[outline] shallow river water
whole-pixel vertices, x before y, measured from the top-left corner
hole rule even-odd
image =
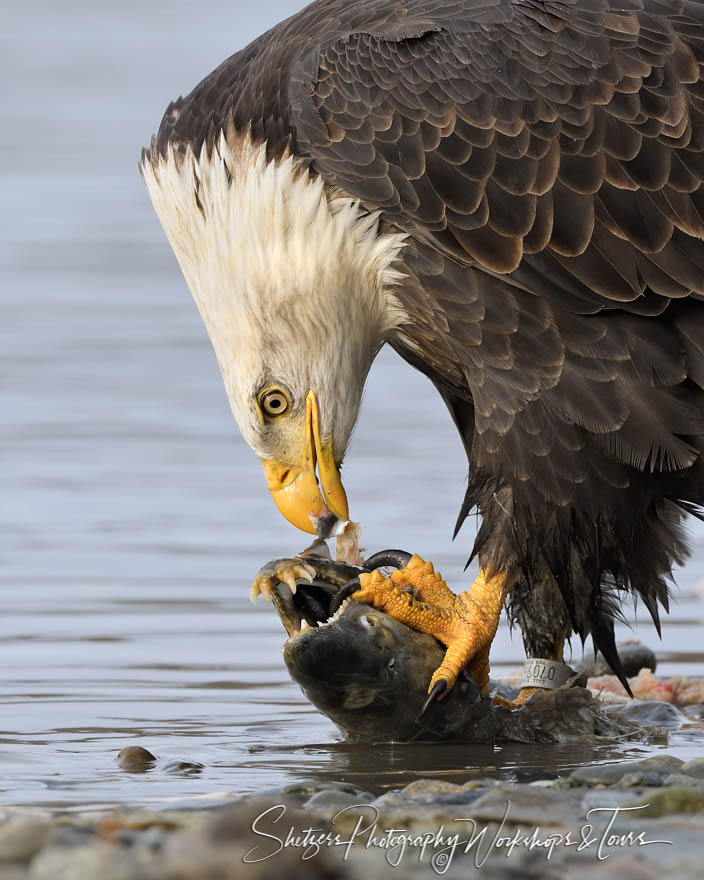
[[[0,416],[1,434],[0,567],[3,612],[0,642],[0,803],[65,806],[127,802],[159,804],[262,790],[304,778],[345,779],[375,790],[428,774],[463,781],[477,774],[529,778],[614,754],[569,748],[394,745],[375,749],[343,744],[332,724],[315,712],[287,676],[280,650],[285,634],[271,606],[248,604],[249,583],[261,563],[303,548],[301,537],[281,520],[268,497],[259,465],[237,434],[207,337],[141,184],[136,161],[170,98],[187,91],[218,62],[299,5],[299,0],[260,1],[255,16],[240,2],[43,2],[6,9],[0,41],[0,72],[9,89],[0,93],[0,189]],[[456,588],[469,583],[462,570],[472,539],[470,523],[454,544],[449,540],[466,481],[463,453],[448,416],[430,384],[389,352],[382,352],[370,378],[360,423],[345,471],[353,516],[362,521],[368,550],[400,545],[430,558]],[[704,674],[701,631],[704,603],[697,584],[704,578],[704,529],[698,528],[694,560],[678,577],[680,589],[660,643],[641,612],[637,633],[660,654],[662,673]],[[139,777],[122,772],[114,759],[120,747],[142,744],[160,757],[158,769]],[[523,659],[520,637],[502,626],[494,648],[494,674],[511,669]],[[171,775],[163,765],[179,759],[201,762],[205,769],[194,776]],[[691,752],[682,735],[670,751]]]

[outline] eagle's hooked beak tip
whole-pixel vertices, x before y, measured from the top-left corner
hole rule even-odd
[[[302,452],[297,465],[283,464],[272,460],[262,459],[267,484],[276,505],[284,517],[300,530],[324,539],[337,533],[337,523],[349,521],[348,503],[334,456],[332,437],[323,441],[320,435],[318,407],[315,393],[310,390],[306,402],[306,413]],[[320,480],[320,485],[316,476],[316,464]]]

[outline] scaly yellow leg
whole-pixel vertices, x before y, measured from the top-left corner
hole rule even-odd
[[[415,555],[409,561],[405,568],[394,571],[389,578],[384,578],[380,571],[359,575],[361,589],[350,597],[371,604],[417,631],[430,634],[448,647],[441,666],[433,673],[428,689],[429,694],[437,682],[443,680],[445,684],[444,695],[452,688],[461,670],[466,667],[481,691],[487,692],[489,679],[489,650],[496,633],[501,612],[506,596],[505,578],[501,574],[489,577],[481,570],[470,591],[455,595],[430,563]]]

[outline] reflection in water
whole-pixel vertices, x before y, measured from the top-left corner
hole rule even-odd
[[[264,560],[298,550],[306,543],[275,513],[257,463],[237,435],[205,332],[138,178],[137,158],[170,98],[187,90],[224,57],[302,4],[302,0],[271,0],[252,6],[230,0],[162,4],[43,2],[34,3],[32,19],[19,3],[4,11],[2,72],[17,85],[2,96],[0,252],[3,291],[0,356],[2,410],[4,462],[0,531],[3,596],[0,698],[0,802],[63,805],[124,801],[161,803],[212,794],[252,792],[307,778],[343,778],[374,791],[427,774],[462,781],[478,775],[550,774],[608,754],[575,748],[392,745],[373,749],[340,743],[335,728],[311,708],[286,674],[280,652],[284,634],[271,607],[247,604],[250,579]],[[432,559],[451,584],[462,586],[471,577],[462,570],[472,540],[469,533],[452,545],[449,538],[464,489],[463,451],[448,417],[430,384],[386,351],[373,370],[359,428],[344,472],[354,516],[362,520],[369,550],[400,545]],[[698,628],[704,606],[695,589],[703,550],[680,578],[683,593],[665,627],[663,672],[704,673]],[[116,752],[140,743],[159,757],[157,768],[138,777],[117,769]],[[493,654],[496,675],[521,661],[520,637],[501,628]],[[190,778],[166,771],[169,761],[203,762],[204,773]],[[641,613],[641,636],[654,647],[658,639]],[[407,499],[441,499],[422,508]]]

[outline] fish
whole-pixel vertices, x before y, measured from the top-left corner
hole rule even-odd
[[[502,741],[533,742],[574,742],[589,737],[622,736],[631,729],[603,712],[586,685],[586,676],[577,674],[558,690],[536,692],[523,707],[513,710],[493,704],[492,695],[497,691],[510,698],[511,690],[496,682],[490,682],[489,694],[480,692],[470,674],[463,672],[451,691],[425,709],[428,680],[444,658],[445,649],[434,637],[414,631],[384,612],[350,597],[359,587],[358,574],[375,569],[403,568],[411,555],[397,549],[376,553],[359,566],[332,560],[322,540],[297,557],[275,559],[263,566],[256,578],[253,595],[263,592],[271,601],[288,635],[281,651],[289,673],[310,702],[336,725],[345,740],[356,743],[437,742],[497,743]],[[291,572],[302,574],[293,581]]]

